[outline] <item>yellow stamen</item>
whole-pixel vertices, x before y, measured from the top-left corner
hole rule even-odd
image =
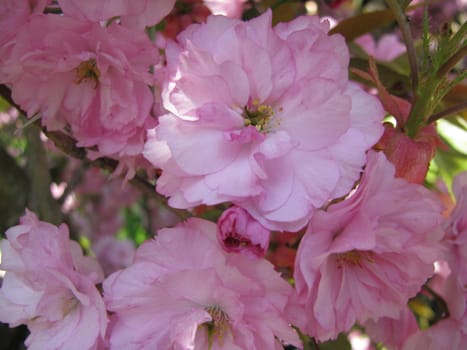
[[[87,79],[90,79],[95,81],[96,87],[97,85],[99,80],[100,74],[100,72],[97,66],[97,64],[96,59],[92,58],[88,60],[81,62],[76,69],[76,76],[75,83],[78,84]]]
[[[223,341],[224,336],[229,329],[229,318],[227,314],[218,306],[210,306],[203,309],[211,315],[212,320],[203,324],[206,328],[208,333],[208,348],[211,349],[215,337],[221,346]]]
[[[268,105],[262,104],[260,105],[258,100],[253,100],[252,104],[255,108],[256,106],[256,110],[250,110],[244,107],[243,118],[244,116],[244,125],[247,126],[254,125],[258,131],[263,132],[267,132],[268,124],[273,116],[274,115],[274,111],[272,107]]]
[[[374,259],[369,255],[372,253],[368,252],[361,251],[355,250],[350,250],[352,251],[343,252],[345,253],[336,254],[336,259],[338,267],[341,268],[345,265],[363,267],[363,263],[364,261],[369,262],[374,262]]]

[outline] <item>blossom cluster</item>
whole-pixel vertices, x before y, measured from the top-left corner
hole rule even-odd
[[[110,182],[96,169],[85,170],[81,184],[72,190],[84,200],[89,193],[100,192],[100,198],[79,208],[93,219],[86,222],[73,204],[67,208],[73,225],[94,244],[88,256],[70,236],[68,226],[45,223],[28,209],[18,225],[7,230],[1,244],[1,270],[5,271],[0,290],[0,321],[13,327],[25,323],[30,332],[25,344],[30,349],[169,349],[198,350],[202,349],[255,350],[301,348],[307,339],[317,342],[331,341],[358,324],[374,339],[393,349],[461,349],[467,341],[467,171],[456,177],[452,187],[457,201],[449,213],[437,195],[422,185],[439,139],[432,125],[423,126],[411,137],[404,128],[410,116],[410,103],[388,93],[370,64],[370,73],[360,73],[375,83],[379,97],[349,78],[350,54],[343,36],[329,34],[331,23],[316,16],[302,16],[273,26],[273,11],[267,10],[250,20],[240,20],[246,1],[190,0],[182,5],[174,0],[79,0],[4,0],[0,5],[0,82],[9,88],[12,100],[30,119],[38,118],[44,131],[66,133],[93,160],[104,157],[120,162]],[[154,236],[135,248],[134,243],[114,238],[123,223],[119,207],[133,204],[139,196],[116,177],[122,172],[126,179],[155,181],[155,190],[168,198],[168,207],[187,210],[192,217],[171,227],[153,229]],[[383,38],[377,45],[366,35],[357,42],[377,59],[390,61],[406,50],[394,36]],[[416,310],[420,302],[431,298],[445,301],[443,312],[430,318],[426,328]],[[402,153],[424,149],[413,166]],[[217,214],[212,221],[195,216],[206,208]],[[396,126],[383,121],[387,112],[396,119]]]

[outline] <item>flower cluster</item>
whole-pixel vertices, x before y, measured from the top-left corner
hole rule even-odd
[[[34,136],[80,160],[56,165],[50,190],[61,206],[68,226],[45,223],[29,210],[1,241],[0,320],[12,327],[23,324],[30,330],[25,344],[29,349],[140,350],[257,350],[308,349],[312,343],[331,341],[344,331],[350,339],[363,332],[393,350],[463,348],[467,341],[467,171],[454,178],[452,189],[457,201],[445,208],[435,191],[422,184],[436,174],[436,166],[427,171],[442,141],[434,121],[458,109],[446,94],[463,76],[456,65],[463,49],[459,34],[444,33],[438,45],[431,45],[431,35],[424,35],[424,53],[431,59],[418,70],[408,29],[403,27],[404,47],[396,34],[381,35],[377,45],[370,34],[361,36],[349,50],[346,42],[363,33],[364,25],[348,30],[349,21],[330,30],[330,22],[310,15],[284,19],[293,4],[279,2],[265,10],[263,1],[227,0],[2,0],[0,4],[0,113],[0,127],[24,120],[3,106],[6,102],[42,129]],[[48,162],[25,140],[29,175]],[[407,55],[413,78],[396,80],[406,72],[394,58]],[[35,209],[36,200],[48,201],[49,187],[36,198],[34,190],[28,205]],[[342,8],[339,17],[350,11],[344,1],[330,1],[331,8]],[[368,73],[355,68],[362,58],[369,59]],[[397,73],[392,86],[385,86],[387,71]],[[274,7],[288,7],[280,16]],[[110,177],[95,166],[114,172]],[[365,24],[374,13],[360,17]],[[441,101],[449,108],[439,112]]]

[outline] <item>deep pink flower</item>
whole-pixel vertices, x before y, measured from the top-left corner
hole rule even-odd
[[[109,276],[104,282],[104,292],[107,308],[113,312],[110,334],[110,347],[115,350],[150,349],[227,349],[232,350],[249,349],[253,350],[282,349],[278,338],[288,344],[300,346],[297,335],[290,327],[285,312],[293,291],[268,262],[261,259],[251,259],[241,254],[233,254],[223,251],[216,238],[216,224],[200,219],[190,219],[174,228],[160,230],[155,240],[147,241],[137,250],[134,264]]]
[[[370,152],[367,167],[356,192],[343,202],[333,205],[325,212],[318,212],[312,219],[298,250],[295,268],[295,284],[308,319],[304,330],[322,340],[336,337],[339,332],[349,330],[357,320],[362,323],[370,319],[376,320],[381,317],[397,318],[409,299],[415,295],[426,280],[433,272],[433,263],[441,254],[441,205],[433,194],[423,187],[394,177],[395,169],[382,153]]]
[[[39,221],[33,213],[29,212],[21,219],[21,224],[11,228],[6,232],[7,239],[2,241],[2,260],[1,269],[6,271],[0,292],[0,320],[14,326],[25,323],[31,332],[25,343],[30,350],[48,349],[52,350],[71,349],[97,349],[103,344],[107,323],[106,310],[101,296],[94,285],[103,281],[103,273],[95,259],[83,256],[80,246],[75,242],[69,240],[67,227],[63,225],[59,227]]]
[[[134,32],[115,24],[105,28],[96,23],[82,22],[63,16],[51,15],[35,15],[19,32],[10,57],[1,69],[12,92],[13,98],[27,113],[30,118],[40,112],[43,124],[50,130],[59,130],[67,127],[79,142],[78,146],[91,147],[96,146],[98,155],[113,156],[124,159],[139,156],[143,147],[147,128],[156,125],[150,114],[154,98],[148,85],[153,83],[153,78],[149,72],[150,65],[158,63],[158,51],[144,33]]]
[[[172,9],[176,0],[101,0],[97,1],[93,0],[58,0],[64,14],[80,19],[95,21],[105,21],[117,16],[120,16],[120,22],[125,26],[133,28],[143,29],[147,26],[151,26],[156,24],[162,20]]]
[[[224,211],[218,220],[217,227],[217,236],[219,241],[226,251],[231,252],[240,252],[260,257],[264,256],[268,248],[270,235],[270,231],[262,226],[262,225],[249,215],[246,211],[239,207],[231,207]]]
[[[269,229],[297,231],[306,224],[314,210],[333,198],[345,195],[357,179],[366,160],[365,151],[376,142],[382,132],[380,122],[383,112],[379,102],[347,79],[348,51],[341,36],[328,36],[328,25],[315,17],[304,16],[271,29],[271,12],[269,11],[248,22],[217,16],[209,17],[206,24],[192,25],[177,38],[181,45],[167,45],[167,59],[171,75],[163,91],[164,107],[172,113],[159,118],[160,124],[150,132],[145,148],[145,157],[164,171],[157,183],[157,191],[170,197],[169,202],[173,207],[186,208],[204,204],[210,205],[229,201],[243,208]]]

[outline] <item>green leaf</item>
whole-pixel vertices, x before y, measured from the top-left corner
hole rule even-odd
[[[0,112],[3,112],[7,110],[10,106],[10,105],[4,98],[0,96]]]
[[[136,245],[140,245],[146,240],[150,238],[150,236],[143,226],[142,221],[143,213],[142,215],[141,209],[138,205],[134,205],[134,206],[124,209],[125,225],[117,234],[117,239],[129,239],[135,242]]]

